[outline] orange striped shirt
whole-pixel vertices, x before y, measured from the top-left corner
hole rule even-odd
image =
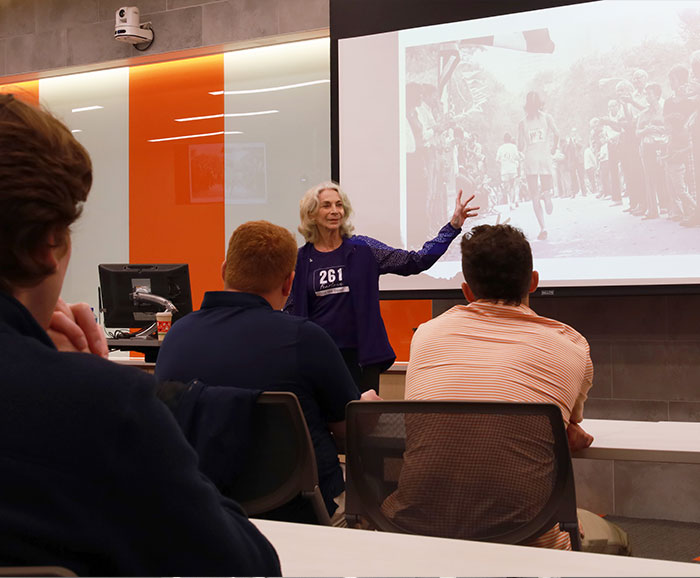
[[[531,402],[556,404],[561,410],[565,424],[580,422],[583,418],[583,406],[592,383],[593,369],[587,340],[571,327],[558,321],[539,316],[526,305],[512,306],[480,300],[466,306],[458,305],[436,318],[420,326],[413,337],[406,379],[405,399]],[[531,544],[543,547],[570,549],[569,534],[554,528]]]

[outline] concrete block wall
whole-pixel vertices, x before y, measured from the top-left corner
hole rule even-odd
[[[137,57],[254,40],[327,28],[329,17],[328,0],[224,0],[214,1],[192,0],[0,0],[0,77],[53,70],[67,67],[84,66]],[[155,32],[154,44],[145,52],[139,52],[134,46],[113,40],[115,10],[124,5],[139,6],[142,22],[151,21]]]

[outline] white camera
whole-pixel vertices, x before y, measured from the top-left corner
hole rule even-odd
[[[115,14],[115,20],[114,39],[132,44],[149,43],[153,41],[153,31],[148,23],[140,24],[139,8],[135,6],[120,7]]]
[[[118,9],[115,14],[115,27],[126,25],[129,26],[139,26],[140,22],[139,7],[132,6],[130,7],[123,7]]]

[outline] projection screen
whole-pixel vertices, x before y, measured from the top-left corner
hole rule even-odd
[[[341,32],[333,31],[341,13],[331,5],[334,171],[353,203],[355,232],[377,238],[392,246],[416,250],[448,222],[459,190],[475,194],[481,211],[463,227],[507,222],[522,229],[530,241],[543,288],[640,288],[681,286],[690,291],[700,280],[700,230],[698,226],[697,191],[700,184],[700,27],[700,1],[612,0],[574,4],[432,25],[367,33],[367,4],[357,0],[335,1],[348,17],[348,4],[356,4],[359,36],[352,33],[352,18],[344,18]],[[461,283],[459,242],[454,242],[445,256],[428,271],[415,277],[382,276],[381,290],[455,290]],[[450,14],[449,2],[404,2],[414,21],[435,22],[433,11]],[[464,17],[466,3],[454,0],[454,13]],[[488,10],[497,11],[513,4],[494,2]],[[519,3],[520,10],[538,3]]]

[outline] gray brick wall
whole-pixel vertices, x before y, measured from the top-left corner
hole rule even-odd
[[[180,50],[220,45],[327,28],[329,19],[328,0],[225,0],[213,1],[191,0],[0,0],[0,77],[50,70],[60,68],[95,64],[152,54],[161,54]],[[147,52],[138,52],[133,46],[113,40],[114,12],[123,5],[139,6],[142,22],[152,21],[156,39]]]

